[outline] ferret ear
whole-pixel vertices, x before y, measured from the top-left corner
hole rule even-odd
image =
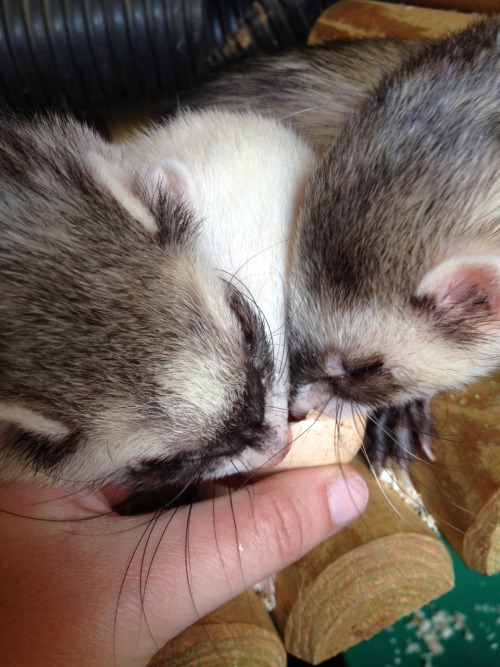
[[[6,401],[0,401],[0,422],[18,427],[25,431],[41,436],[58,438],[67,436],[70,432],[67,426],[55,420],[47,418],[37,411],[18,404]]]
[[[416,295],[418,300],[430,300],[440,310],[444,317],[455,321],[460,320],[468,322],[475,328],[483,329],[492,327],[493,321],[500,319],[500,258],[495,256],[464,256],[446,260],[440,263],[426,274],[419,285]]]
[[[89,152],[87,156],[87,162],[97,182],[110,193],[113,198],[135,219],[143,226],[146,231],[154,234],[158,232],[158,225],[152,213],[133,190],[132,186],[133,180],[132,170],[128,170],[126,166],[122,163],[109,157],[93,152]]]
[[[166,158],[160,162],[152,172],[150,178],[151,185],[155,190],[160,189],[169,193],[173,198],[180,198],[189,203],[196,204],[196,190],[193,177],[186,165],[178,160],[171,158]]]

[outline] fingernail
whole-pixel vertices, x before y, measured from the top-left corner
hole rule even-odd
[[[366,507],[369,495],[368,488],[364,480],[361,476],[351,473],[335,480],[328,485],[328,496],[332,520],[336,526],[341,526],[350,523],[360,516]]]

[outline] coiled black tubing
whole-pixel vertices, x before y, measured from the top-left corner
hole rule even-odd
[[[303,42],[312,24],[325,6],[332,4],[330,0],[0,0],[0,99],[10,107],[24,109],[58,107],[89,111],[158,99],[193,84],[214,64],[249,52],[274,49]]]

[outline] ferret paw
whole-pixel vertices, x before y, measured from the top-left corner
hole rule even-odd
[[[401,468],[408,470],[412,461],[420,456],[420,452],[424,452],[430,460],[435,460],[431,448],[431,441],[435,434],[430,411],[430,398],[416,400],[404,406],[391,406],[380,409],[374,412],[368,417],[364,439],[364,447],[368,460],[372,463],[383,467],[389,458],[396,460]]]

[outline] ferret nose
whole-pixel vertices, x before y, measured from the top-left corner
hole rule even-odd
[[[342,378],[348,376],[348,372],[345,367],[344,362],[339,354],[333,354],[328,357],[326,361],[325,368],[327,375],[333,378]]]

